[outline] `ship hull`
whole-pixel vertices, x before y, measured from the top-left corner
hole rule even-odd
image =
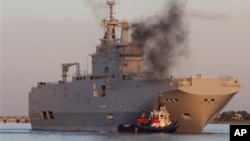
[[[120,123],[127,123],[137,118],[141,113],[139,112],[124,112],[120,113],[113,113],[115,119],[111,120],[107,120],[107,114],[105,113],[62,113],[53,115],[57,118],[57,119],[45,121],[46,120],[33,120],[31,124],[32,124],[32,129],[37,130],[44,130],[65,131],[95,131],[116,132],[117,128]]]
[[[131,124],[140,116],[143,111],[149,114],[152,109],[156,105],[158,93],[160,92],[170,114],[170,119],[177,120],[180,126],[176,132],[195,133],[202,132],[204,127],[214,115],[218,113],[230,100],[237,92],[239,88],[237,87],[230,93],[226,90],[232,87],[223,87],[217,90],[213,89],[211,85],[212,90],[210,94],[208,90],[202,90],[200,93],[192,92],[192,87],[196,90],[194,80],[192,85],[184,88],[167,86],[167,84],[160,81],[144,80],[126,80],[128,81],[118,80],[110,81],[113,87],[106,90],[106,97],[101,97],[98,92],[98,95],[94,97],[91,88],[94,82],[96,87],[100,87],[103,80],[97,81],[79,81],[66,84],[51,84],[43,86],[40,86],[32,90],[29,96],[29,113],[31,121],[32,129],[37,130],[79,131],[108,131],[117,132],[117,127],[121,124]],[[207,80],[200,80],[197,84],[209,81]],[[216,82],[222,80],[213,80],[212,84],[216,85]],[[228,93],[218,93],[224,91]],[[206,85],[201,87],[207,88]]]
[[[116,132],[118,125],[122,123],[127,124],[131,123],[131,121],[135,121],[141,114],[141,110],[137,112],[119,112],[113,113],[114,119],[112,120],[107,120],[107,113],[54,113],[54,120],[40,120],[40,114],[34,115],[31,119],[32,129],[37,130],[44,130],[67,131],[105,131]],[[176,93],[174,97],[179,99],[180,103],[167,103],[167,110],[171,113],[170,118],[177,120],[180,125],[176,132],[193,133],[200,133],[212,117],[214,115],[220,111],[227,103],[231,99],[234,94],[221,96],[213,96],[217,100],[212,103],[205,102],[204,99],[211,96],[193,96],[191,93],[190,95],[179,92],[179,97]],[[170,93],[164,96],[164,98],[172,97]],[[192,100],[192,101],[187,100],[189,99]]]
[[[47,130],[70,131],[109,131],[116,132],[119,124],[124,124],[134,122],[140,116],[143,111],[148,112],[152,109],[156,101],[155,100],[157,96],[157,90],[165,91],[169,88],[165,88],[165,84],[157,81],[139,80],[129,80],[125,81],[118,79],[120,80],[108,80],[112,84],[112,88],[107,89],[105,97],[100,96],[101,91],[97,90],[97,95],[93,94],[93,82],[95,85],[96,89],[100,88],[106,80],[89,81],[89,80],[80,81],[64,84],[50,84],[37,87],[33,89],[29,95],[29,113],[32,129],[37,130]]]
[[[235,93],[224,95],[198,95],[187,93],[180,91],[176,91],[166,92],[163,96],[163,97],[166,101],[166,107],[170,114],[170,119],[172,119],[177,120],[180,125],[180,126],[177,130],[177,132],[186,133],[200,133],[206,125],[212,118],[215,114],[219,113],[235,94]]]

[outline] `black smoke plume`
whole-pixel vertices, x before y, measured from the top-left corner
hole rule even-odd
[[[188,45],[188,38],[187,40],[188,32],[187,27],[184,23],[183,18],[183,12],[185,5],[185,1],[175,0],[171,0],[166,3],[165,9],[160,15],[156,15],[137,22],[132,23],[132,34],[131,32],[132,43],[139,47],[143,48],[144,54],[142,65],[142,69],[148,72],[153,72],[157,78],[164,78],[169,76],[171,68],[177,64],[179,58],[184,56],[188,56],[189,52]]]
[[[99,22],[104,16],[105,18],[106,8],[106,1],[94,0],[83,0],[84,4],[88,5],[90,8],[92,13],[98,21]]]

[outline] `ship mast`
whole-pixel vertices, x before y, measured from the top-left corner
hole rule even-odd
[[[101,24],[105,29],[105,34],[103,39],[100,39],[104,44],[109,45],[115,44],[116,38],[115,28],[118,26],[119,22],[119,20],[115,19],[113,15],[114,13],[114,9],[115,1],[110,1],[108,0],[107,3],[107,4],[109,8],[109,19],[107,20],[108,19],[103,19],[102,24]]]
[[[107,5],[109,6],[109,17],[110,21],[114,20],[113,13],[114,15],[113,6],[115,5],[115,1],[107,1]]]

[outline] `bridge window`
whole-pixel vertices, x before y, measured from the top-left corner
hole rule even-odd
[[[128,80],[128,75],[122,75],[122,79],[124,80]]]
[[[52,111],[41,111],[40,114],[40,119],[43,120],[54,120],[54,115]]]
[[[107,86],[103,85],[101,87],[101,97],[105,97],[106,95],[106,87]]]
[[[97,97],[97,96],[96,83],[93,83],[93,97]]]
[[[41,113],[40,111],[40,119],[43,120],[47,120],[47,116],[46,111],[42,111]]]
[[[107,114],[106,116],[107,120],[113,120],[114,119],[113,114]]]
[[[97,97],[97,91],[95,90],[93,90],[93,97]]]
[[[106,108],[106,105],[100,105],[100,107],[99,105],[100,109]]]
[[[48,111],[48,117],[50,120],[54,120],[54,116],[52,111]]]

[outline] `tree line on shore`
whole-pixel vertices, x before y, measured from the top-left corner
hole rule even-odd
[[[246,111],[242,110],[244,111],[225,111],[216,115],[213,120],[216,121],[237,121],[250,120],[250,114]]]

